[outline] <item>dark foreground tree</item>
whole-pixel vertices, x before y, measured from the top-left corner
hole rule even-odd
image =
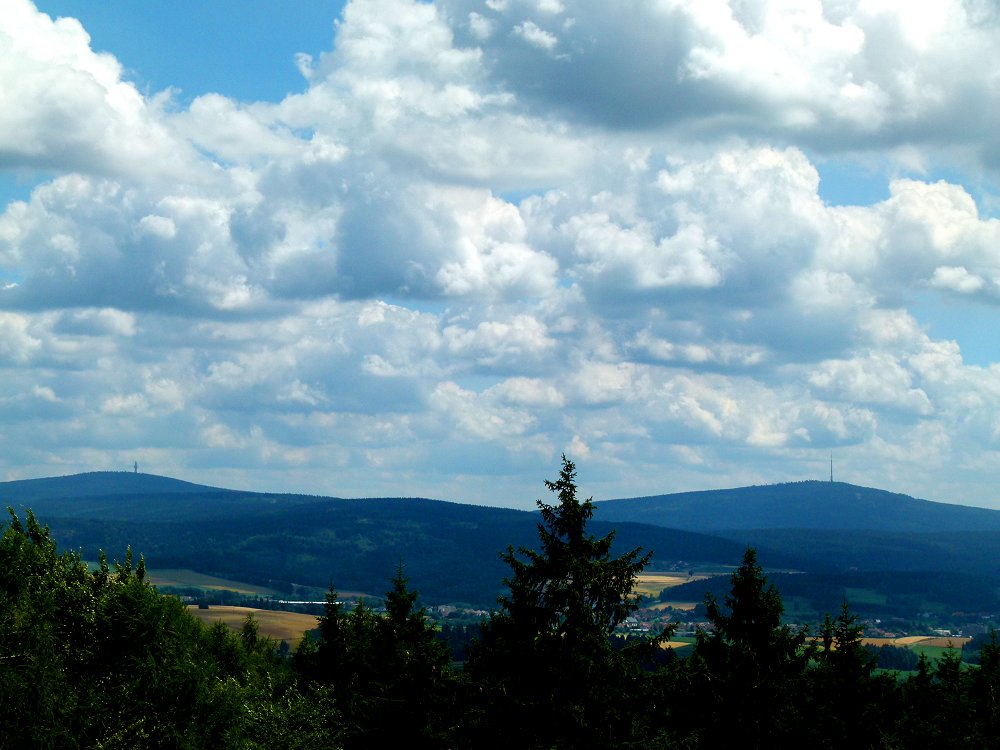
[[[808,745],[813,748],[834,750],[847,747],[860,749],[885,747],[893,728],[895,679],[888,674],[876,675],[877,656],[862,644],[863,627],[844,601],[838,617],[832,618],[827,613],[819,633],[820,648],[814,653],[814,664],[806,673],[807,690],[800,697],[806,717],[801,733],[808,737]]]
[[[544,483],[559,499],[555,506],[538,501],[542,519],[538,526],[540,549],[510,548],[501,556],[513,571],[505,581],[509,592],[499,599],[500,606],[483,625],[481,639],[473,644],[467,671],[482,691],[475,741],[479,746],[534,748],[612,748],[628,746],[639,733],[637,706],[642,703],[643,662],[660,645],[658,640],[616,651],[609,641],[616,628],[637,606],[632,594],[638,576],[651,556],[636,548],[617,557],[612,554],[613,533],[599,539],[587,533],[586,527],[593,514],[592,500],[578,500],[575,465],[564,456],[559,480]]]
[[[450,669],[447,646],[439,639],[423,608],[416,606],[417,592],[408,588],[407,580],[400,565],[385,598],[386,613],[377,613],[362,600],[347,612],[333,589],[328,592],[324,615],[320,619],[320,642],[314,649],[307,645],[296,658],[300,670],[322,685],[328,685],[342,713],[344,746],[348,748],[392,747],[439,748],[449,746],[452,729],[458,722],[453,699],[455,678]]]
[[[786,747],[801,725],[798,713],[803,673],[809,658],[805,645],[805,634],[782,624],[783,603],[775,587],[767,581],[753,549],[746,549],[741,566],[731,576],[732,589],[721,607],[712,595],[706,596],[707,617],[712,626],[711,632],[700,632],[689,668],[693,670],[699,704],[693,715],[702,714],[702,747]]]

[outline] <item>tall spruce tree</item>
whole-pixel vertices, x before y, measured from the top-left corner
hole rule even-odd
[[[300,671],[330,688],[342,715],[344,747],[349,748],[404,746],[414,748],[448,747],[450,729],[455,722],[453,692],[454,682],[447,647],[438,637],[423,608],[416,605],[417,592],[410,589],[401,564],[385,597],[385,614],[377,613],[364,601],[359,601],[348,613],[332,587],[327,595],[324,614],[320,619],[320,642],[316,648],[308,647],[296,664]]]
[[[504,580],[509,592],[499,598],[499,607],[483,625],[480,639],[473,644],[467,671],[484,689],[478,744],[496,747],[548,748],[611,748],[627,746],[635,736],[642,660],[658,645],[658,638],[644,645],[649,651],[638,648],[615,649],[609,641],[616,628],[637,608],[632,592],[638,576],[651,557],[637,548],[618,556],[612,555],[613,532],[599,539],[586,531],[593,514],[592,499],[578,500],[575,465],[563,455],[559,480],[544,483],[559,499],[555,506],[538,501],[542,521],[538,524],[539,550],[509,547],[502,557],[513,572]]]
[[[448,746],[451,725],[456,721],[452,689],[454,683],[449,666],[450,657],[447,646],[439,637],[424,608],[417,606],[418,591],[410,589],[401,564],[392,580],[392,588],[385,595],[386,615],[379,620],[378,661],[386,682],[385,700],[379,713],[378,744],[416,748],[439,748]]]
[[[741,564],[731,577],[731,590],[722,607],[712,595],[706,595],[707,617],[712,626],[711,632],[699,632],[691,669],[700,670],[700,691],[706,716],[703,746],[755,748],[785,746],[801,727],[797,700],[809,654],[804,647],[805,634],[782,624],[783,603],[777,590],[767,580],[752,548],[747,548]]]
[[[808,736],[810,746],[816,748],[876,748],[884,746],[886,738],[892,731],[892,712],[888,709],[895,690],[895,680],[889,675],[875,675],[877,657],[863,646],[863,626],[844,600],[838,617],[832,619],[827,612],[819,632],[820,648],[813,655],[814,666],[806,671],[808,688],[802,700],[808,718],[803,727]]]
[[[984,738],[989,738],[994,747],[1000,744],[1000,646],[995,631],[991,631],[986,642],[982,646],[979,652],[979,669],[968,669],[966,683],[969,694],[973,720]],[[990,744],[983,742],[984,748]]]

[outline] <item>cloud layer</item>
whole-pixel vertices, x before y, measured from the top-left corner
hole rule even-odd
[[[942,2],[924,10],[889,0],[825,2],[667,0],[616,4],[551,0],[356,0],[347,5],[326,54],[299,57],[303,90],[279,102],[242,102],[209,91],[182,107],[169,92],[140,93],[109,54],[96,54],[78,21],[48,18],[26,0],[10,0],[0,16],[0,127],[0,168],[54,174],[0,214],[0,462],[9,478],[131,465],[217,484],[347,495],[415,494],[497,504],[530,505],[563,450],[580,461],[587,490],[602,497],[823,477],[832,450],[842,479],[955,502],[994,503],[1000,429],[1000,363],[966,363],[959,342],[934,337],[926,310],[960,302],[989,317],[1000,299],[1000,222],[989,214],[998,165],[1000,17],[987,2]],[[877,174],[889,196],[878,203],[836,206],[822,199],[821,176],[826,163]]]

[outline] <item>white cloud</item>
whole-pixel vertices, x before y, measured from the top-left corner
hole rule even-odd
[[[493,32],[493,24],[488,19],[476,12],[470,12],[468,16],[468,27],[473,37],[480,41],[488,39]]]
[[[1000,401],[1000,364],[967,362],[963,340],[943,340],[919,300],[959,300],[988,318],[1000,298],[1000,222],[991,213],[997,165],[997,23],[954,1],[921,10],[900,2],[671,1],[637,4],[628,12],[604,1],[355,0],[347,5],[329,52],[299,62],[308,77],[303,90],[274,105],[197,92],[189,104],[135,89],[111,55],[94,53],[79,22],[53,21],[24,0],[12,0],[0,17],[0,169],[32,168],[53,175],[0,213],[0,407],[5,419],[5,471],[97,468],[138,451],[192,478],[291,489],[362,494],[413,492],[492,502],[530,501],[562,448],[595,465],[597,484],[615,495],[816,476],[815,458],[835,447],[852,480],[946,499],[988,501]],[[871,164],[889,197],[847,206],[824,203],[821,158]],[[970,467],[975,498],[961,497],[946,466]]]
[[[490,441],[496,441],[521,435],[530,428],[534,420],[530,414],[524,411],[488,404],[475,393],[464,389],[452,382],[445,382],[438,385],[430,397],[429,405],[444,423],[446,432],[457,428],[460,438]]]
[[[94,309],[90,308],[73,311],[63,316],[57,328],[62,331],[95,336],[103,335],[131,337],[136,335],[136,315],[111,308]]]
[[[566,400],[562,392],[553,384],[540,379],[523,377],[519,376],[507,379],[489,388],[486,392],[501,402],[536,410],[561,408],[565,405]]]
[[[30,330],[31,326],[30,319],[25,316],[12,313],[0,312],[0,356],[4,359],[19,365],[27,364],[41,347],[42,343]]]
[[[964,266],[940,266],[935,268],[930,281],[931,285],[937,287],[957,292],[961,294],[969,294],[977,292],[984,288],[985,282],[982,278],[969,272]]]
[[[847,403],[867,404],[883,404],[908,410],[917,414],[926,415],[931,413],[932,407],[927,395],[920,388],[914,388],[911,375],[898,361],[885,354],[874,354],[862,359],[823,362],[810,377],[810,382],[815,386],[834,393],[836,397]]]
[[[9,0],[0,14],[0,77],[6,82],[0,98],[0,166],[64,170],[82,170],[134,176],[151,172],[178,177],[189,164],[190,150],[160,120],[159,101],[146,101],[133,85],[122,80],[120,63],[111,55],[92,52],[89,37],[77,20],[69,18],[52,19],[38,12],[28,0]]]
[[[243,106],[219,94],[206,94],[195,99],[188,109],[171,118],[171,123],[180,135],[207,150],[224,162],[239,163],[252,163],[275,159],[292,160],[305,157],[309,150],[309,143],[293,135],[287,127],[275,122],[271,107],[260,105]],[[329,154],[335,162],[340,153],[335,147]],[[313,158],[323,151],[321,146],[318,151],[313,151]]]
[[[473,329],[451,324],[442,330],[445,344],[452,355],[474,358],[477,364],[483,366],[494,366],[502,363],[523,368],[533,360],[555,347],[555,341],[549,336],[545,325],[533,317],[526,315],[518,315],[508,321],[489,321],[480,323]]]
[[[558,38],[549,32],[541,28],[532,21],[524,21],[514,27],[514,33],[520,37],[530,45],[546,51],[551,51],[558,45]]]
[[[133,393],[131,394],[119,394],[105,399],[101,406],[101,411],[108,415],[120,416],[139,417],[143,415],[147,408],[147,402],[141,394]]]

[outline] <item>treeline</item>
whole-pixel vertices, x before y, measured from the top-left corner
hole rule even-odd
[[[48,532],[30,513],[24,523],[13,512],[0,540],[0,744],[4,748],[292,748],[339,747],[326,739],[339,733],[337,709],[322,691],[305,691],[272,642],[260,636],[253,620],[237,635],[221,624],[207,629],[191,616],[178,598],[162,596],[146,580],[143,560],[135,566],[130,552],[123,562],[110,567],[102,556],[98,569],[92,572],[76,553],[58,551]]]
[[[559,499],[552,505],[542,503],[536,548],[508,548],[502,557],[509,570],[497,609],[484,622],[463,663],[457,663],[423,612],[400,567],[385,598],[385,612],[376,612],[363,603],[347,611],[330,590],[316,639],[306,638],[292,656],[283,655],[248,619],[240,633],[199,625],[176,599],[159,595],[146,581],[143,561],[100,565],[94,572],[74,553],[62,552],[30,513],[23,523],[13,512],[0,540],[0,742],[4,748],[536,748],[955,748],[1000,747],[1000,647],[993,638],[979,645],[979,666],[963,665],[957,653],[932,664],[921,658],[910,676],[877,670],[876,655],[862,645],[860,624],[846,606],[810,634],[782,624],[781,596],[765,577],[753,551],[748,549],[722,600],[708,596],[705,609],[712,628],[699,634],[690,656],[682,660],[665,647],[671,632],[620,641],[614,631],[637,608],[630,592],[649,557],[639,549],[612,556],[612,534],[597,538],[586,530],[594,508],[577,497],[574,465],[565,459],[558,480],[546,483]]]

